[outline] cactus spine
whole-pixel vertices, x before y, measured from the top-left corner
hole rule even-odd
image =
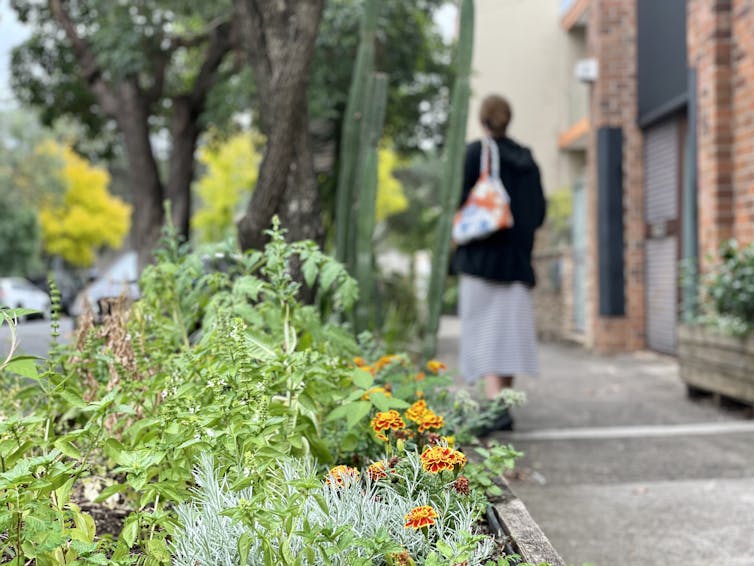
[[[474,0],[462,0],[459,36],[456,53],[456,76],[451,103],[450,119],[445,149],[444,174],[440,193],[441,197],[442,213],[438,223],[432,261],[432,267],[428,299],[428,318],[425,330],[424,355],[429,358],[435,355],[444,286],[450,250],[453,217],[459,201],[462,181],[462,168],[470,93],[470,81],[473,47],[474,25]]]
[[[354,264],[354,275],[359,285],[360,297],[355,310],[355,324],[358,331],[368,330],[374,321],[374,269],[373,236],[375,227],[378,174],[378,158],[379,144],[383,128],[387,101],[387,91],[388,79],[384,73],[376,73],[371,76],[368,83],[368,91],[359,149],[359,162],[357,168],[358,191],[357,206],[357,219]]]
[[[355,201],[360,139],[368,92],[367,88],[369,80],[373,73],[375,54],[375,39],[377,26],[378,0],[365,0],[358,51],[343,124],[339,159],[340,165],[337,189],[335,222],[336,228],[336,258],[347,266],[352,274],[354,265],[354,243],[356,236],[356,222],[353,206]]]

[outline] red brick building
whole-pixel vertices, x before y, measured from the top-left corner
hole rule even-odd
[[[699,258],[703,270],[723,240],[734,237],[746,242],[754,241],[754,0],[562,0],[560,25],[572,41],[583,42],[585,57],[577,66],[577,74],[589,87],[588,116],[578,119],[558,137],[559,148],[583,166],[584,198],[574,191],[574,218],[585,235],[583,270],[567,271],[572,280],[564,287],[573,295],[564,301],[577,309],[580,299],[585,304],[580,331],[586,344],[602,351],[632,350],[646,347],[669,353],[675,352],[675,332],[684,298],[679,275],[679,260]],[[579,250],[574,249],[573,267],[580,264]]]

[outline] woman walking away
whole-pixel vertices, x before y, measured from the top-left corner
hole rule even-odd
[[[463,193],[461,207],[466,204],[475,185],[487,176],[498,177],[509,197],[512,222],[488,235],[458,245],[453,260],[455,269],[460,275],[459,309],[462,326],[460,345],[460,367],[465,380],[471,384],[483,380],[486,399],[493,400],[505,388],[512,388],[514,376],[521,374],[535,376],[539,373],[537,346],[531,291],[535,284],[535,276],[531,261],[535,232],[544,222],[546,207],[538,167],[530,151],[506,136],[512,113],[509,103],[502,96],[490,95],[483,100],[480,113],[480,120],[486,135],[485,139],[472,142],[466,147]],[[489,433],[492,429],[509,430],[513,428],[512,418],[506,413],[481,434]]]

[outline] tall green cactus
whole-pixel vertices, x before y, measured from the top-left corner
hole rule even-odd
[[[428,318],[425,330],[424,355],[429,358],[435,355],[444,287],[450,250],[453,217],[460,197],[462,178],[462,169],[470,93],[470,78],[472,61],[474,32],[474,0],[462,0],[460,17],[460,29],[455,61],[456,75],[451,104],[450,119],[445,150],[443,183],[440,192],[443,211],[438,223],[432,261],[432,267],[428,299]]]
[[[340,165],[337,189],[335,222],[336,228],[336,258],[347,266],[353,274],[354,246],[356,227],[353,205],[355,201],[357,165],[359,157],[359,145],[367,95],[367,84],[374,71],[375,47],[378,10],[378,0],[365,0],[360,36],[360,40],[342,130],[339,159]]]
[[[359,285],[360,297],[355,310],[355,326],[358,331],[368,330],[372,325],[374,298],[374,267],[373,238],[376,220],[376,206],[378,175],[378,151],[384,123],[387,100],[388,77],[383,73],[376,73],[371,76],[368,83],[368,93],[359,148],[359,162],[357,166],[358,195],[357,202],[357,215],[354,262],[354,275]]]

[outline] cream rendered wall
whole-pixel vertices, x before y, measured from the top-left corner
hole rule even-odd
[[[496,93],[506,97],[513,107],[513,119],[508,134],[520,143],[531,148],[540,166],[546,192],[554,191],[569,184],[571,180],[570,167],[558,148],[558,136],[567,126],[568,84],[572,75],[564,52],[565,34],[559,24],[559,2],[555,0],[476,0],[476,16],[471,99],[467,135],[469,140],[478,138],[482,133],[478,118],[480,102],[487,94]]]

